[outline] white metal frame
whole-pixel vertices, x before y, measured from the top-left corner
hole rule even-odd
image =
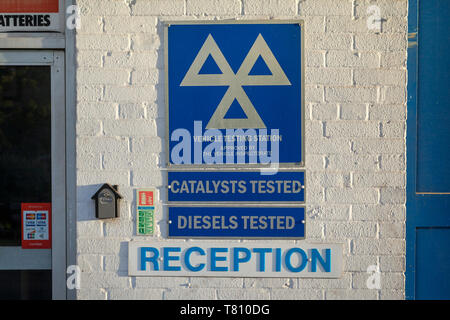
[[[40,250],[24,250],[19,247],[0,247],[0,269],[23,269],[52,269],[52,295],[54,299],[66,299],[66,293],[66,147],[65,74],[64,51],[50,50],[1,50],[0,55],[0,65],[43,65],[50,66],[51,74],[51,131],[52,203],[52,249]],[[8,255],[8,259],[1,259],[1,257]]]

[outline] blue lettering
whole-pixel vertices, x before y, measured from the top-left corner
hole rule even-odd
[[[187,249],[184,256],[184,262],[186,266],[189,271],[197,272],[202,270],[205,266],[205,264],[203,263],[201,263],[196,266],[192,266],[192,265],[190,262],[190,256],[192,252],[197,252],[201,255],[203,256],[205,255],[205,251],[202,249],[198,247],[192,247],[188,249]]]
[[[226,257],[220,257],[216,256],[216,254],[221,252],[225,253],[228,252],[228,248],[211,248],[210,255],[210,261],[211,271],[228,271],[228,267],[222,267],[216,266],[216,262],[219,261],[226,261]]]
[[[281,270],[281,248],[276,248],[275,251],[275,270],[276,272],[280,272]]]
[[[233,271],[239,271],[239,265],[240,263],[244,263],[249,261],[251,257],[251,253],[249,249],[240,247],[235,247],[237,248],[233,248]],[[245,254],[244,257],[240,258],[239,255],[241,252]]]
[[[182,267],[178,266],[169,266],[169,262],[172,261],[179,261],[181,257],[177,256],[170,256],[169,254],[172,252],[181,252],[181,248],[179,247],[164,247],[163,250],[163,270],[166,271],[180,271]]]
[[[142,247],[140,248],[141,260],[141,265],[140,269],[143,271],[147,270],[146,269],[146,263],[149,262],[153,264],[153,270],[158,271],[159,271],[159,264],[157,260],[159,256],[159,250],[155,248],[151,247]],[[151,257],[147,257],[147,252],[152,252],[153,254]]]
[[[317,249],[312,249],[311,252],[311,271],[316,273],[317,269],[317,261],[319,261],[321,265],[325,272],[331,272],[331,249],[327,248],[326,250],[325,248],[325,257],[326,255],[325,261],[323,258],[320,253]]]
[[[259,266],[258,271],[263,272],[265,271],[265,254],[268,253],[272,252],[272,249],[270,248],[253,248],[252,251],[259,254]]]
[[[302,249],[298,248],[292,248],[286,253],[285,258],[285,262],[287,269],[291,272],[300,272],[306,267],[307,261],[307,256],[305,252]],[[291,261],[291,256],[295,253],[299,253],[301,257],[301,262],[299,266],[295,268],[292,266]]]

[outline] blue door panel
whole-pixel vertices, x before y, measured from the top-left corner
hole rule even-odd
[[[408,218],[414,219],[416,225],[421,227],[428,226],[445,226],[450,225],[450,199],[449,195],[441,194],[431,195],[427,194],[425,195],[417,194],[415,202],[415,210],[408,213]]]
[[[450,0],[409,0],[408,21],[408,89],[407,148],[406,256],[405,289],[406,299],[450,299],[450,139],[450,23],[448,18],[450,14]]]
[[[417,142],[417,192],[450,192],[450,148],[449,144],[450,138],[450,92],[449,88],[450,70],[450,31],[448,19],[450,15],[450,0],[419,1],[419,30],[418,39],[419,47],[418,52],[419,70],[417,97],[418,101]]]
[[[450,279],[448,275],[450,272],[450,252],[449,248],[450,244],[450,228],[417,228],[416,233],[416,299],[430,299],[437,300],[450,299]]]

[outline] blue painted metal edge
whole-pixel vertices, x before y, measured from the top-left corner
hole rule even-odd
[[[410,300],[415,299],[415,250],[416,226],[408,218],[417,210],[415,193],[416,185],[417,125],[417,110],[418,60],[418,8],[418,0],[408,0],[408,46],[407,55],[408,53],[407,64],[408,79],[407,88],[407,124],[406,147],[406,173],[407,177],[406,190],[406,258],[405,281],[405,299]]]

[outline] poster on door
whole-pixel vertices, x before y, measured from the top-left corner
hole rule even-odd
[[[47,249],[51,248],[51,203],[21,203],[22,241],[21,241],[23,249]]]

